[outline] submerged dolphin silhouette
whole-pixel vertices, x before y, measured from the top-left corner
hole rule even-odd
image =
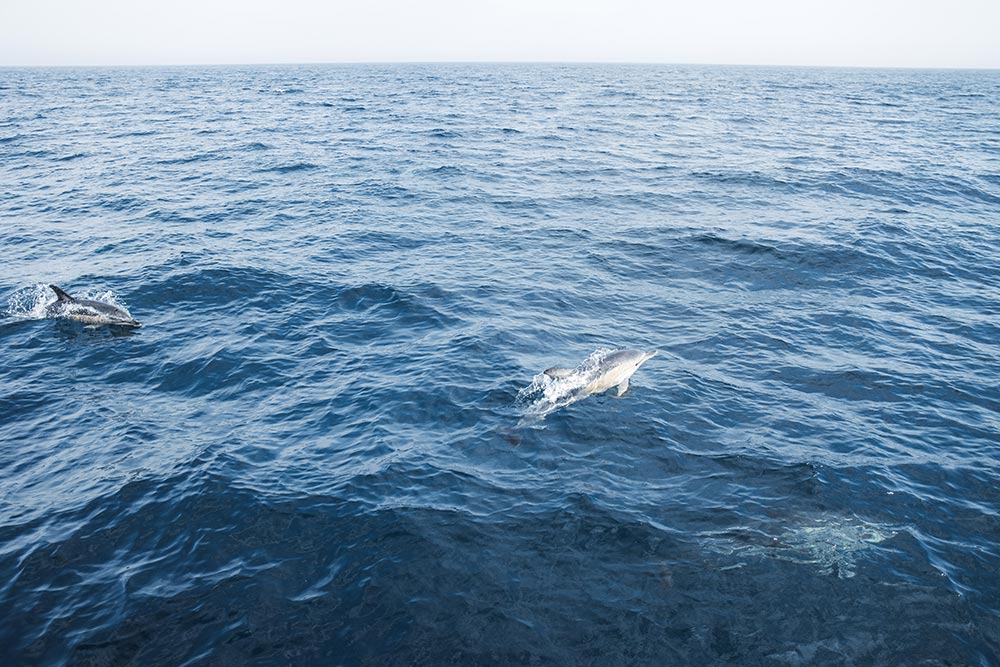
[[[142,326],[124,309],[108,303],[89,299],[79,299],[72,297],[55,285],[50,285],[49,287],[57,294],[57,301],[46,307],[46,314],[51,317],[66,318],[90,324],[108,324],[135,327]]]

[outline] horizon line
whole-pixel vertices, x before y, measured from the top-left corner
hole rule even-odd
[[[852,65],[818,64],[755,63],[711,62],[682,62],[627,60],[441,60],[360,60],[326,61],[216,62],[174,63],[87,63],[65,64],[0,64],[0,69],[48,69],[151,68],[248,67],[345,66],[390,65],[591,65],[698,67],[795,68],[806,69],[883,70],[972,71],[1000,71],[1000,66],[926,65]]]

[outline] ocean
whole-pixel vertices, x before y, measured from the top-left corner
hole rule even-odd
[[[0,69],[0,663],[7,665],[1000,665],[1000,72],[630,65],[427,65]],[[542,371],[554,365],[582,371],[622,348],[660,352],[632,375],[629,389],[573,399]],[[126,308],[142,328],[95,325],[50,316],[50,286]]]

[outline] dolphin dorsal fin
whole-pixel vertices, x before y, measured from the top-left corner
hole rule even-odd
[[[54,285],[48,286],[56,293],[58,301],[74,301],[76,300],[58,287]]]
[[[574,372],[574,369],[555,367],[545,369],[544,374],[554,379],[559,379],[564,378],[568,376]]]

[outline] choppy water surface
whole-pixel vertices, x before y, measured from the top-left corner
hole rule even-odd
[[[0,661],[4,664],[999,664],[1000,644],[1000,72],[977,72],[594,66],[351,66],[0,71],[0,598]],[[662,352],[637,371],[625,396],[590,396],[523,423],[547,366],[576,367],[594,352],[622,347]],[[123,331],[44,317],[49,285],[127,307],[143,328]]]

